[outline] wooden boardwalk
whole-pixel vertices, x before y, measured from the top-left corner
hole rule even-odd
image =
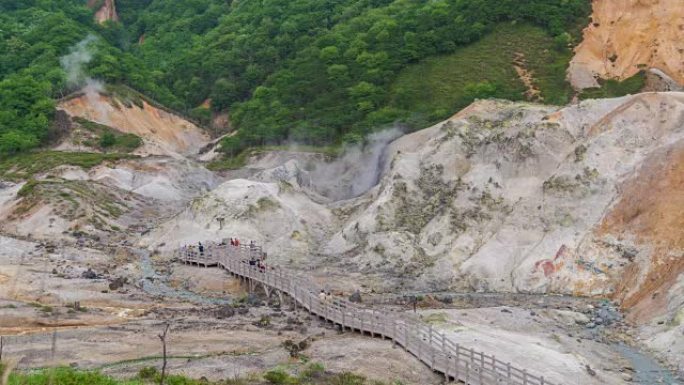
[[[340,298],[322,301],[319,297],[321,287],[315,284],[309,278],[288,270],[270,266],[264,272],[247,262],[253,257],[258,258],[263,254],[260,247],[217,245],[209,245],[201,256],[197,248],[182,248],[176,251],[176,256],[181,262],[205,267],[216,266],[246,281],[253,289],[259,284],[269,296],[273,292],[280,296],[287,295],[292,299],[295,307],[300,306],[313,314],[337,325],[343,330],[355,331],[373,336],[391,339],[393,343],[402,347],[435,371],[441,373],[447,381],[456,381],[470,385],[554,385],[542,376],[530,374],[527,370],[516,367],[495,357],[460,345],[433,328],[408,314],[368,309]]]

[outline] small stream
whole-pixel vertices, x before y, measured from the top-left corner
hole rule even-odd
[[[634,371],[632,384],[647,385],[655,385],[659,384],[674,385],[684,385],[684,383],[670,370],[664,367],[653,358],[628,345],[620,343],[613,345],[614,349],[629,361]]]
[[[172,288],[165,283],[166,278],[157,273],[150,259],[150,253],[145,250],[135,249],[134,252],[139,256],[140,266],[142,277],[140,281],[140,285],[143,291],[154,296],[160,296],[174,298],[200,304],[209,305],[217,305],[228,304],[232,301],[228,299],[223,299],[204,296],[185,290]]]

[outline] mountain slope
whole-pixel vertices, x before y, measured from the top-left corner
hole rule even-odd
[[[444,123],[400,138],[385,153],[385,168],[379,184],[359,198],[327,204],[338,219],[317,230],[311,240],[331,263],[350,264],[372,288],[394,290],[403,285],[406,289],[431,290],[455,289],[563,293],[580,295],[615,294],[625,298],[625,291],[618,288],[625,271],[642,278],[662,262],[654,246],[662,245],[676,254],[680,245],[667,239],[680,239],[682,234],[652,230],[672,223],[671,215],[652,225],[657,212],[667,211],[646,200],[639,201],[650,214],[648,226],[626,220],[621,207],[639,197],[640,169],[663,163],[676,164],[676,153],[683,145],[684,93],[640,94],[616,99],[585,101],[575,106],[561,108],[487,100],[475,103]],[[306,165],[293,160],[263,175],[270,186],[265,199],[282,202],[272,208],[277,211],[286,206],[303,218],[324,211],[306,186],[310,178]],[[199,210],[215,198],[206,196],[182,214],[205,227],[204,235],[219,240],[242,228],[252,228],[248,235],[259,240],[276,239],[286,243],[293,230],[289,226],[273,227],[268,236],[259,233],[259,223],[239,214],[242,206],[231,208],[232,227],[220,231],[211,211]],[[161,239],[173,248],[185,234],[194,234],[182,224],[172,221]],[[682,191],[675,172],[663,173],[663,194],[677,194]],[[296,256],[283,249],[277,258],[281,260]],[[650,290],[635,284],[633,291]],[[305,236],[313,230],[296,229]],[[294,186],[290,188],[278,187],[278,182]],[[252,182],[243,182],[247,192]],[[296,206],[281,201],[298,201]],[[628,307],[640,301],[624,302]]]
[[[164,155],[195,155],[211,140],[206,132],[191,122],[165,109],[152,105],[142,97],[132,98],[121,97],[113,93],[107,93],[86,87],[85,92],[63,100],[58,104],[58,108],[67,112],[70,116],[82,118],[112,127],[123,133],[134,134],[143,138],[146,146],[140,151],[145,154]]]
[[[88,6],[94,9],[98,4],[100,9],[96,9],[96,12],[94,16],[96,21],[99,23],[103,23],[107,21],[118,22],[119,18],[116,9],[116,5],[115,0],[106,0],[102,1],[94,0],[88,0]]]
[[[233,179],[194,201],[189,207],[144,238],[142,244],[170,249],[201,240],[218,240],[236,236],[266,244],[270,260],[316,271],[332,286],[347,289],[361,286],[369,291],[386,292],[450,290],[549,293],[610,297],[621,303],[631,319],[646,328],[643,335],[671,361],[681,353],[681,308],[684,298],[681,281],[684,232],[681,225],[684,190],[681,168],[684,145],[684,93],[647,93],[614,99],[588,100],[565,108],[494,100],[476,102],[445,122],[396,139],[372,165],[366,157],[342,157],[345,164],[325,165],[314,159],[293,154],[286,163],[269,165],[254,159],[241,174],[245,179]],[[359,197],[335,202],[318,195],[312,176],[325,177],[316,167],[332,170],[348,170],[378,167],[381,176],[378,184]],[[675,338],[665,351],[662,338]],[[330,177],[350,184],[339,172]],[[226,220],[223,228],[217,218]]]
[[[582,43],[577,47],[569,68],[569,79],[575,88],[579,89],[599,86],[596,78],[625,80],[643,69],[654,68],[662,71],[681,85],[684,85],[684,25],[681,21],[684,17],[684,9],[678,0],[623,0],[607,1],[593,0],[592,23],[586,27]]]

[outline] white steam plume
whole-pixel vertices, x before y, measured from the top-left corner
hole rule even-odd
[[[100,95],[104,90],[104,85],[101,81],[90,78],[84,71],[84,67],[92,60],[93,56],[92,48],[91,44],[97,40],[96,36],[90,34],[71,48],[68,54],[60,58],[60,62],[67,75],[67,83],[69,87],[80,87],[84,93],[89,104],[94,110],[94,116],[87,116],[88,119],[97,121],[104,124],[109,124],[109,110],[110,106],[100,100]]]
[[[397,127],[371,134],[367,139],[365,145],[356,145],[346,148],[344,154],[333,162],[318,164],[310,174],[310,181],[311,187],[321,194],[335,200],[349,199],[361,195],[377,184],[381,176],[386,160],[386,149],[392,141],[403,134]]]
[[[70,49],[70,53],[60,58],[61,67],[67,72],[67,82],[69,86],[82,86],[87,83],[88,79],[83,70],[84,65],[90,62],[93,56],[89,46],[93,42],[98,38],[90,34],[88,36]]]

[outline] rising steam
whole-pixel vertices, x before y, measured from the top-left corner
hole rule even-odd
[[[98,39],[94,36],[89,34],[86,38],[81,41],[71,48],[68,54],[60,58],[60,62],[67,75],[67,84],[71,87],[80,87],[85,85],[90,80],[83,70],[84,66],[92,60],[92,53],[90,50],[90,44]]]
[[[68,54],[60,58],[61,65],[67,75],[67,85],[71,88],[80,88],[84,92],[89,104],[94,108],[98,115],[92,118],[104,124],[109,124],[109,117],[108,106],[100,100],[100,95],[104,90],[104,85],[101,81],[90,78],[85,72],[84,67],[93,59],[92,45],[90,44],[98,40],[96,36],[90,34],[71,48]]]
[[[399,137],[403,133],[398,129],[394,128],[370,135],[364,145],[359,144],[347,148],[341,157],[332,162],[319,164],[310,174],[310,184],[318,193],[335,200],[349,199],[361,195],[377,184],[384,169],[386,158],[386,149],[393,140]]]

